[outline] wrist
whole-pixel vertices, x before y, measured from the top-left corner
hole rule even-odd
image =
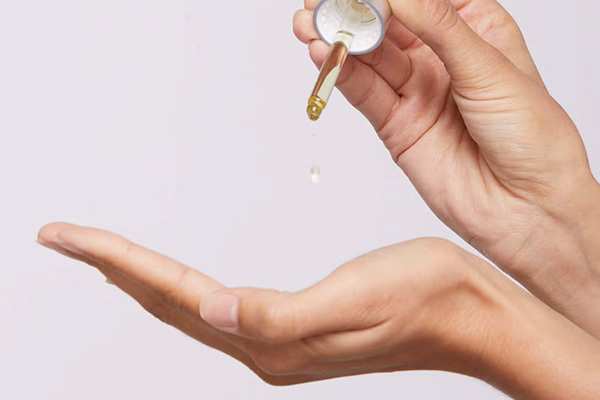
[[[504,292],[508,289],[516,289],[517,293],[522,292],[486,262],[471,254],[461,251],[460,257],[454,259],[456,266],[460,266],[460,283],[444,298],[436,297],[432,305],[437,314],[426,317],[431,323],[431,342],[429,346],[434,353],[435,363],[432,369],[438,369],[470,376],[490,382],[492,373],[491,366],[494,355],[488,349],[496,345],[500,346],[501,335],[497,335],[496,329],[506,317],[511,307]]]
[[[575,398],[582,400],[595,399],[600,391],[600,343],[588,334],[535,298],[509,281],[483,261],[474,259],[463,284],[456,294],[455,310],[442,326],[437,339],[451,349],[443,359],[441,369],[468,375],[482,380],[517,398],[553,400]]]
[[[562,197],[547,202],[544,207],[538,207],[542,211],[535,220],[535,225],[528,228],[527,239],[523,241],[508,263],[500,261],[498,265],[521,283],[536,296],[589,332],[600,337],[600,313],[593,307],[589,307],[589,303],[600,302],[600,185],[593,178],[584,180],[570,190],[566,190]]]
[[[531,276],[535,280],[536,288],[544,284],[542,293],[531,290],[552,307],[595,336],[600,337],[600,312],[589,304],[600,304],[600,186],[596,180],[592,176],[558,203],[565,206],[553,213],[549,213],[548,228],[541,232],[540,241],[546,240],[544,247],[555,250],[537,259],[538,273]]]
[[[500,310],[493,319],[490,339],[482,352],[486,371],[485,380],[516,398],[553,400],[576,398],[581,400],[596,399],[600,389],[598,378],[600,371],[600,343],[588,334],[554,311],[528,294],[522,293],[505,299]]]
[[[562,223],[566,226],[570,228],[579,243],[586,258],[590,269],[600,275],[600,184],[592,177],[584,187],[577,193],[572,195],[572,210],[562,217]]]

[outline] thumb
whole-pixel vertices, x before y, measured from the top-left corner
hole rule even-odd
[[[318,286],[299,293],[289,293],[251,288],[218,290],[202,300],[200,314],[205,321],[220,330],[260,341],[276,343],[293,341],[302,338],[337,331],[356,329],[358,319],[354,314],[358,308],[350,306],[351,298],[342,299],[334,287],[324,288]]]
[[[514,77],[522,75],[515,65],[497,49],[488,43],[472,30],[462,18],[454,6],[451,0],[390,0],[390,5],[395,18],[416,35],[435,52],[444,64],[452,80],[454,89],[468,98],[477,98],[478,92],[495,86],[499,83],[503,85],[510,82]]]

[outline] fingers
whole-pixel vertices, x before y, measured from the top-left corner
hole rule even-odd
[[[436,53],[443,63],[452,79],[454,89],[464,96],[473,99],[485,96],[488,89],[492,87],[498,90],[498,83],[505,85],[513,80],[506,77],[514,78],[520,75],[520,71],[497,49],[485,41],[471,29],[459,14],[450,0],[391,0],[390,4],[394,15],[401,23],[415,34]]]
[[[410,61],[408,57],[401,49],[398,45],[398,41],[393,39],[387,35],[381,45],[375,51],[355,58],[370,67],[383,78],[386,83],[393,88],[395,92],[399,91],[408,78],[410,73]],[[300,10],[296,12],[294,19],[294,33],[301,42],[311,44],[311,57],[318,66],[322,65],[328,51],[321,51],[320,48],[326,49],[319,45],[319,51],[313,52],[312,42],[320,40],[313,23],[313,12],[308,10]],[[390,24],[397,33],[394,37],[404,37],[405,44],[407,40],[406,28],[403,33],[399,31],[402,29],[397,22]],[[348,100],[352,103],[359,101],[350,96]]]
[[[300,295],[266,290],[246,288],[248,289],[226,290],[218,292],[205,299],[201,306],[201,317],[216,327],[225,331],[256,340],[271,343],[289,342],[305,337],[337,329],[343,329],[344,322],[339,319],[344,318],[331,309],[334,305],[330,299],[324,298],[308,301]],[[345,323],[350,324],[351,320]]]
[[[309,10],[304,9],[300,9],[294,14],[293,25],[293,29],[294,33],[299,40],[303,43],[308,44],[312,40],[320,39],[314,27],[313,18],[313,12]]]
[[[400,98],[397,92],[406,81],[410,73],[410,62],[408,58],[387,36],[382,45],[375,51],[369,54],[358,57],[348,57],[337,83],[338,88],[351,104],[364,114],[371,123],[377,130],[387,122],[390,114],[399,104]],[[294,31],[299,40],[309,44],[309,50],[311,58],[318,68],[322,65],[328,53],[329,47],[320,40],[313,24],[313,12],[309,10],[299,10],[294,17]]]
[[[390,115],[398,105],[400,101],[400,97],[390,85],[375,70],[354,57],[349,57],[341,73],[336,86],[353,106],[359,110],[371,123],[377,130],[386,123]],[[311,57],[314,63],[319,66],[323,63],[328,51],[328,47],[324,42],[315,40],[310,43],[309,48]]]
[[[399,88],[403,78],[408,76],[398,72],[390,74],[384,71],[392,71],[398,60],[408,65],[408,57],[402,52],[419,38],[433,49],[444,63],[453,80],[455,88],[467,97],[476,96],[483,86],[492,87],[501,79],[506,82],[507,74],[518,76],[520,71],[511,61],[512,60],[529,76],[541,82],[539,75],[518,28],[508,13],[495,1],[471,7],[469,1],[443,0],[391,0],[391,5],[395,16],[390,23],[386,38],[393,44],[379,60],[384,60],[382,77],[394,88]],[[297,11],[294,20],[294,30],[300,41],[307,43],[318,38],[312,22],[312,9]],[[501,32],[506,38],[491,37],[490,44],[480,37],[474,30],[486,34],[490,25],[494,26],[493,32]],[[377,54],[359,58],[365,64],[370,65],[373,59],[378,60]],[[465,14],[473,25],[473,29],[465,22],[454,6],[461,6],[461,13]],[[398,52],[397,60],[388,60],[390,51]],[[407,68],[401,63],[398,68],[402,71]],[[498,44],[503,52],[493,46]],[[391,81],[390,76],[401,82]]]
[[[202,343],[221,351],[237,359],[253,371],[265,381],[274,385],[287,385],[323,379],[335,376],[316,371],[328,372],[328,366],[322,362],[318,366],[301,341],[280,346],[272,345],[264,346],[241,337],[236,337],[220,333],[201,319],[193,317],[199,312],[197,307],[205,289],[211,291],[222,286],[198,273],[197,293],[179,293],[175,301],[181,302],[182,298],[198,296],[185,307],[189,309],[196,307],[193,314],[179,311],[181,307],[171,307],[173,294],[191,287],[196,275],[188,272],[189,278],[177,279],[184,267],[170,259],[137,246],[114,234],[96,229],[85,228],[63,223],[54,223],[46,226],[39,231],[38,240],[41,244],[54,250],[63,255],[94,266],[113,283],[133,298],[144,308],[162,321],[171,325]],[[242,289],[234,292],[244,299],[242,310],[243,321],[248,321],[248,317],[256,319],[260,312],[267,309],[270,296],[276,292],[258,291],[244,295]],[[266,337],[284,338],[294,336],[283,332],[282,326],[290,333],[295,327],[268,323],[272,330]],[[252,306],[253,303],[263,305],[249,313],[245,312],[245,306]],[[251,332],[253,324],[242,322],[242,331]],[[257,292],[262,299],[257,302],[252,300]],[[302,320],[288,316],[288,322]],[[178,290],[168,288],[177,284],[181,285]],[[289,356],[283,362],[282,355]]]
[[[407,81],[411,73],[411,62],[407,54],[398,47],[387,35],[380,46],[375,51],[357,57],[360,61],[373,69],[396,93],[400,93],[404,85]]]
[[[133,281],[155,292],[162,300],[182,309],[193,315],[198,315],[198,311],[202,297],[224,286],[199,272],[162,255],[139,246],[115,234],[98,229],[86,228],[64,223],[54,223],[43,227],[38,234],[39,240],[43,243],[50,243],[93,263],[100,266],[108,266]]]
[[[459,13],[472,29],[486,41],[496,48],[503,54],[522,72],[536,82],[543,85],[543,81],[527,46],[521,30],[516,22],[506,9],[496,0],[480,0],[476,1],[472,0],[452,0]]]
[[[219,329],[261,342],[282,343],[326,333],[367,329],[381,323],[382,316],[378,312],[367,313],[370,301],[377,297],[361,286],[362,278],[356,274],[335,274],[309,289],[298,293],[285,293],[269,290],[246,288],[221,290],[204,299],[201,308],[201,314],[204,319]],[[359,298],[360,304],[356,304]]]
[[[111,267],[90,259],[83,255],[72,252],[53,242],[59,229],[73,227],[67,224],[52,224],[43,228],[40,232],[39,243],[67,257],[90,264],[96,268],[113,284],[137,301],[144,309],[160,320],[178,329],[189,336],[240,361],[265,381],[274,385],[293,384],[312,380],[302,375],[283,378],[269,374],[261,367],[257,365],[247,351],[250,346],[241,338],[229,337],[220,333],[198,318],[193,318],[197,313],[197,308],[194,315],[190,315],[168,305],[160,295],[132,280],[117,270]]]
[[[351,276],[344,278],[329,278],[314,287],[296,294],[257,289],[224,289],[222,285],[194,270],[164,256],[136,245],[117,235],[98,229],[86,228],[64,223],[53,223],[41,229],[38,236],[40,242],[64,255],[87,263],[96,267],[117,286],[133,297],[147,310],[163,321],[177,327],[184,332],[199,333],[198,329],[192,329],[187,325],[203,323],[197,316],[201,310],[201,317],[219,329],[254,339],[271,342],[288,341],[316,334],[344,330],[353,330],[363,326],[376,323],[362,317],[357,318],[355,313],[346,310],[358,309],[353,306],[354,296],[346,296],[360,283]],[[184,311],[188,316],[179,315],[178,310]],[[198,340],[207,341],[204,333]],[[245,347],[244,340],[236,345]]]
[[[312,10],[314,10],[318,4],[319,2],[319,0],[305,0],[304,3],[305,9]]]

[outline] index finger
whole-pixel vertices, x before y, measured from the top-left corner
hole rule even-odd
[[[305,9],[310,10],[314,10],[318,4],[319,2],[319,0],[305,0],[304,3],[304,5]]]
[[[193,315],[199,316],[199,309],[202,298],[215,291],[223,288],[223,285],[198,271],[163,255],[140,246],[116,234],[103,230],[78,226],[64,223],[55,223],[44,226],[40,231],[38,237],[41,242],[53,243],[73,253],[81,255],[102,265],[110,266],[138,284],[142,285],[153,291],[165,301],[188,312]]]

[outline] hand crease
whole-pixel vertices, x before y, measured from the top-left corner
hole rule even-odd
[[[405,79],[402,82],[397,88],[393,88],[396,93],[400,95],[402,93],[399,93],[402,88],[411,80],[414,74],[413,63],[413,61],[411,57],[407,54],[409,72]]]
[[[376,82],[377,77],[378,75],[373,71],[371,82],[368,92],[357,102],[351,105],[358,109],[366,103],[373,95],[377,93]]]
[[[412,148],[428,133],[438,124],[445,112],[450,102],[449,97],[451,88],[448,88],[446,95],[446,101],[444,106],[431,125],[420,135],[407,147],[396,155],[394,158],[395,163],[399,166],[400,158]]]

